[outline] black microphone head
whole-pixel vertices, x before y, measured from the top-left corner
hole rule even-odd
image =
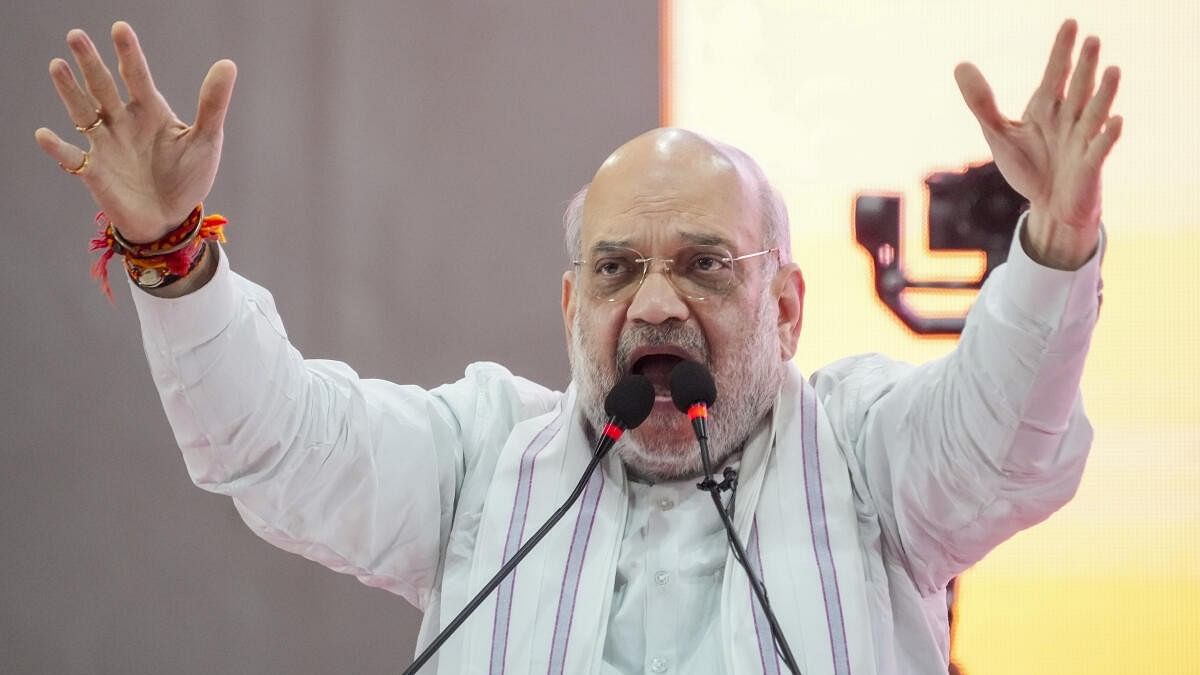
[[[673,368],[670,378],[670,386],[672,399],[676,407],[682,412],[687,413],[689,408],[695,403],[702,402],[709,406],[713,404],[716,398],[716,386],[711,374],[705,366],[695,361],[682,361]]]
[[[604,406],[606,414],[615,419],[617,423],[626,429],[634,429],[644,422],[649,415],[653,406],[655,397],[654,387],[645,376],[634,374],[627,374],[616,384],[605,398]]]

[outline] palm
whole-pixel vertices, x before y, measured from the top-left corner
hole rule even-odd
[[[103,180],[91,185],[95,199],[113,222],[134,229],[153,228],[180,221],[210,190],[215,177],[220,155],[220,143],[199,137],[167,110],[167,115],[148,121],[144,127],[130,129],[129,138],[96,139],[95,153],[105,152],[104,159],[111,159]]]
[[[1060,29],[1042,81],[1019,121],[1007,119],[998,111],[990,88],[976,67],[970,64],[960,64],[955,74],[965,100],[980,123],[996,163],[1007,181],[1037,209],[1056,221],[1080,230],[1097,229],[1100,215],[1101,166],[1121,132],[1121,117],[1108,117],[1119,80],[1119,71],[1114,67],[1105,70],[1099,89],[1094,91],[1099,42],[1094,37],[1085,41],[1078,64],[1067,88],[1076,29],[1074,21],[1067,21]]]
[[[82,91],[66,63],[58,59],[51,63],[51,76],[72,120],[81,127],[93,123],[99,110],[104,123],[87,134],[91,143],[86,171],[79,174],[98,205],[129,240],[141,241],[155,240],[183,219],[210,191],[219,163],[223,133],[222,126],[236,73],[233,63],[224,60],[214,65],[202,85],[196,123],[190,127],[178,119],[154,86],[135,36],[127,24],[117,23],[113,30],[122,75],[131,98],[127,103],[120,100],[112,77],[83,31],[72,31],[67,40],[82,70],[88,91]],[[47,129],[38,130],[39,145],[66,167],[81,165],[84,151],[63,141]]]

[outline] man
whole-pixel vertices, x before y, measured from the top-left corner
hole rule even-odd
[[[959,346],[945,358],[914,369],[873,355],[842,360],[805,379],[791,363],[801,326],[804,282],[790,255],[785,211],[756,164],[743,153],[685,130],[655,129],[617,148],[567,210],[567,241],[573,263],[562,279],[562,308],[574,380],[566,393],[552,392],[491,364],[473,364],[462,380],[428,391],[360,378],[342,363],[304,360],[289,344],[268,292],[231,272],[228,258],[213,244],[167,284],[133,291],[151,370],[194,482],[231,497],[250,528],[274,544],[402,595],[426,612],[420,642],[424,645],[560,503],[587,465],[606,390],[626,371],[646,374],[659,394],[649,419],[624,439],[566,518],[440,652],[437,672],[632,672],[735,673],[782,672],[762,613],[740,568],[728,560],[723,531],[707,497],[694,488],[699,463],[690,426],[666,399],[666,373],[683,358],[709,365],[720,393],[711,420],[714,461],[740,470],[734,521],[804,674],[947,672],[945,583],[1013,533],[1043,519],[1069,499],[1078,484],[1091,437],[1077,388],[1098,306],[1101,166],[1121,131],[1121,118],[1109,116],[1119,74],[1110,67],[1095,88],[1099,42],[1089,37],[1071,76],[1076,25],[1068,20],[1059,31],[1042,81],[1020,123],[1002,118],[980,73],[965,63],[955,75],[1006,179],[1031,202],[1006,265],[996,271],[976,302]],[[182,124],[157,93],[131,27],[118,21],[112,33],[130,101],[124,102],[86,34],[72,30],[67,39],[86,80],[86,92],[62,60],[51,61],[51,76],[74,124],[93,143],[87,153],[43,128],[35,134],[40,145],[87,186],[126,241],[152,248],[207,195],[215,176],[235,68],[228,60],[215,63],[204,83],[195,125]]]

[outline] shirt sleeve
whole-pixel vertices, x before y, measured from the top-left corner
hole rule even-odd
[[[853,452],[852,467],[882,528],[885,547],[901,560],[921,593],[934,593],[1008,537],[1047,518],[1075,495],[1093,435],[1081,403],[1079,384],[1099,307],[1101,249],[1080,270],[1064,271],[1040,266],[1028,256],[1020,242],[1021,221],[1006,263],[994,270],[971,309],[958,346],[946,357],[915,367],[874,355],[846,358],[815,374],[813,380],[842,446]]]
[[[233,497],[239,513],[254,532],[278,546],[401,595],[420,608],[425,606],[450,529],[457,492],[480,453],[497,452],[517,422],[551,409],[559,395],[513,375],[496,364],[472,364],[460,381],[430,390],[361,378],[343,362],[306,359],[290,344],[270,293],[232,272],[223,250],[215,277],[195,292],[177,299],[160,299],[135,288],[133,294],[151,372],[193,483],[207,490]]]

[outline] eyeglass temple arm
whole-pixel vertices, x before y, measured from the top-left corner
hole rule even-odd
[[[730,258],[731,261],[739,261],[779,251],[778,247],[774,247],[764,250]]]

